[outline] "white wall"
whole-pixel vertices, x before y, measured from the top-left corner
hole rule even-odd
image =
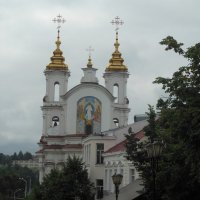
[[[105,92],[105,89],[99,88],[99,86],[94,84],[86,84],[84,88],[84,84],[82,84],[81,87],[77,88],[67,99],[67,103],[65,106],[66,121],[65,128],[67,134],[74,134],[76,133],[76,129],[77,109],[77,102],[78,102],[80,98],[87,96],[92,96],[100,100],[101,102],[102,107],[101,114],[101,131],[109,130],[109,129],[113,128],[113,117],[112,119],[113,110],[111,98],[110,97],[112,96]]]

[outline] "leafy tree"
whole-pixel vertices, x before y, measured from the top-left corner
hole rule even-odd
[[[12,166],[3,165],[5,166],[0,166],[0,197],[3,197],[0,199],[8,199],[14,196],[14,191],[15,191],[20,188],[22,189],[22,195],[20,196],[24,196],[25,183],[21,180],[18,178],[24,178],[27,182],[27,188],[29,192],[30,184],[30,178],[31,180],[32,187],[33,186],[38,184],[38,172],[36,171],[32,171],[32,170],[25,167],[21,167],[17,165]]]
[[[33,158],[32,154],[28,152],[26,152],[25,154],[24,152],[23,160],[29,160]]]
[[[73,158],[69,157],[67,160],[66,164],[64,166],[63,170],[60,171],[55,169],[50,172],[50,174],[46,175],[41,185],[35,189],[34,190],[31,195],[28,199],[31,200],[41,199],[42,200],[58,200],[63,199],[74,200],[75,196],[80,198],[80,200],[92,200],[93,196],[92,192],[93,184],[89,181],[87,171],[84,165],[80,159],[74,156]]]
[[[159,42],[163,45],[166,45],[166,50],[173,50],[188,61],[188,65],[180,67],[178,71],[174,72],[173,76],[170,78],[157,77],[154,83],[161,84],[168,97],[165,99],[159,99],[157,106],[160,111],[160,117],[155,123],[151,121],[148,129],[152,130],[155,134],[154,136],[161,138],[165,142],[166,146],[163,152],[162,157],[159,163],[159,169],[157,173],[156,181],[157,185],[158,199],[171,200],[185,200],[190,199],[197,200],[200,196],[200,142],[200,42],[184,50],[182,47],[184,43],[178,43],[173,37],[169,36]],[[138,154],[138,148],[142,149],[145,147],[141,144],[137,144],[131,141],[129,136],[127,147],[127,152],[129,156],[133,161],[141,172],[145,188],[150,195],[151,180],[147,171],[149,165],[144,156],[142,151]],[[137,151],[131,152],[131,148],[135,149]]]
[[[11,157],[12,160],[17,160],[17,153],[15,151],[14,153]]]
[[[12,162],[10,157],[11,156],[5,155],[2,153],[0,153],[0,165],[11,165]]]
[[[23,160],[24,159],[24,155],[22,151],[19,151],[17,158],[18,156],[18,160]]]
[[[145,188],[146,194],[143,195],[143,199],[149,198],[152,199],[153,197],[153,193],[154,185],[152,177],[152,171],[148,156],[147,155],[146,149],[146,145],[154,141],[159,139],[159,129],[157,125],[156,118],[156,114],[154,108],[154,107],[149,105],[148,112],[146,113],[148,117],[147,121],[148,121],[149,125],[144,128],[145,134],[146,135],[148,139],[142,142],[137,139],[139,138],[134,137],[134,133],[129,133],[131,134],[126,135],[127,140],[126,145],[126,149],[128,156],[127,158],[132,161],[137,170],[140,172],[140,175],[143,180],[143,184]]]
[[[162,198],[179,200],[192,198],[193,200],[199,199],[200,195],[199,186],[200,188],[200,159],[199,161],[200,153],[200,43],[195,44],[195,45],[184,50],[180,47],[184,44],[176,42],[176,40],[169,36],[161,42],[162,45],[166,45],[166,50],[171,49],[178,53],[188,60],[188,65],[179,68],[179,70],[173,74],[172,78],[166,78],[158,77],[155,81],[155,83],[162,84],[164,90],[169,96],[169,98],[165,100],[159,100],[158,105],[161,111],[160,126],[163,129],[162,136],[165,140],[167,147],[163,156],[162,170],[158,179],[159,183],[163,183],[164,178],[167,179],[167,184],[162,186],[165,194]]]

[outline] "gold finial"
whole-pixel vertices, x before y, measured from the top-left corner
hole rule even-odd
[[[124,60],[125,59],[121,58],[121,53],[119,51],[119,47],[120,45],[118,41],[118,34],[119,26],[122,26],[124,23],[118,16],[116,17],[111,22],[111,24],[116,26],[115,30],[116,32],[116,40],[114,44],[115,48],[115,50],[113,54],[112,53],[112,58],[110,59],[108,67],[107,66],[106,71],[128,71],[128,68],[123,64]]]
[[[57,48],[56,49],[53,53],[54,54],[51,58],[51,62],[48,66],[47,64],[47,69],[51,69],[64,70],[68,70],[68,66],[64,63],[65,59],[62,55],[63,53],[60,49],[61,42],[60,39],[60,31],[61,25],[63,22],[64,24],[66,20],[59,14],[57,17],[52,20],[53,22],[58,24],[57,28],[58,30],[57,41],[55,43]]]
[[[89,56],[87,66],[87,68],[92,68],[92,61],[91,56],[91,52],[95,50],[90,46],[89,45],[88,49],[85,50],[89,52]]]

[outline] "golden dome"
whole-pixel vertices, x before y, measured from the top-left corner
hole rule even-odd
[[[106,69],[106,71],[117,71],[124,72],[128,71],[128,68],[123,64],[124,60],[121,56],[121,53],[119,51],[119,47],[120,45],[118,41],[118,32],[116,32],[116,41],[114,45],[115,46],[115,50],[113,54],[112,53],[112,57],[109,61],[109,64]]]
[[[65,59],[62,55],[63,53],[60,49],[61,40],[60,42],[59,38],[60,40],[59,35],[58,33],[57,41],[55,43],[57,47],[54,51],[53,54],[53,56],[51,58],[51,63],[48,64],[50,65],[47,65],[46,69],[53,70],[68,70],[68,68],[67,64],[64,63]]]

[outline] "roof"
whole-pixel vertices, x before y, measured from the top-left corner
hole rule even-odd
[[[112,101],[114,100],[114,96],[110,93],[108,89],[103,86],[102,85],[91,82],[92,83],[82,83],[78,85],[77,85],[69,90],[66,94],[62,96],[63,99],[67,99],[72,95],[79,90],[82,90],[83,88],[92,89],[99,90],[106,94]]]
[[[126,149],[125,145],[127,140],[125,140],[121,142],[109,149],[105,152],[103,153],[112,153],[125,151]],[[140,131],[132,135],[134,136],[134,137],[140,140],[145,136],[145,134],[143,130]]]
[[[140,179],[138,179],[136,180],[135,181],[120,189],[119,194],[119,199],[126,200],[130,200],[134,199],[142,194],[139,193],[141,193],[143,189],[142,182],[142,180]],[[102,200],[114,200],[115,198],[115,193],[113,193],[109,195],[104,197]],[[141,192],[139,192],[140,190]]]
[[[82,148],[82,144],[70,144],[60,145],[54,144],[52,145],[46,145],[45,144],[44,149],[67,149],[71,148],[80,149]]]
[[[45,137],[48,138],[61,138],[74,137],[86,137],[89,135],[85,134],[68,134],[66,135],[49,135]]]

